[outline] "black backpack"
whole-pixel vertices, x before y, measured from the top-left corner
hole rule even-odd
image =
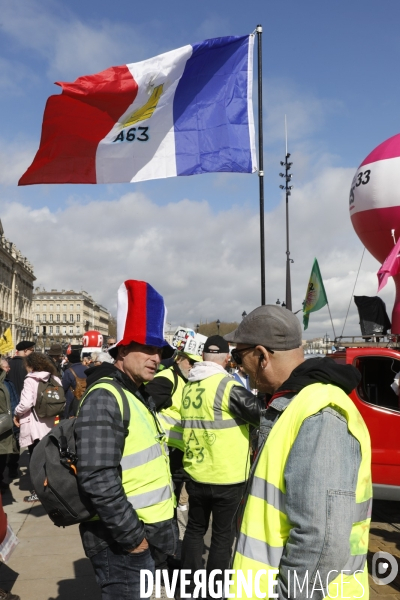
[[[33,486],[42,505],[55,525],[59,527],[74,525],[92,518],[95,514],[89,498],[79,489],[76,474],[79,467],[79,460],[76,453],[75,428],[76,418],[72,418],[61,421],[38,443],[33,452],[30,463],[30,476]],[[101,380],[95,382],[86,392],[81,404],[83,404],[92,387],[101,383],[106,383],[115,387],[122,396],[123,406],[123,419],[125,438],[128,434],[130,412],[128,400],[122,387],[113,381]]]
[[[51,375],[47,382],[39,382],[35,407],[36,415],[41,418],[52,417],[62,414],[66,402],[64,390],[61,384],[57,383]]]

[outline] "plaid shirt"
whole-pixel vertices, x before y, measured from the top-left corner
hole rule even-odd
[[[90,557],[108,546],[118,544],[125,552],[136,547],[146,537],[149,543],[167,552],[174,551],[171,541],[175,526],[170,520],[154,524],[144,524],[139,518],[126,496],[122,485],[120,464],[124,446],[124,429],[121,412],[113,394],[102,388],[89,392],[77,418],[75,430],[78,458],[78,481],[83,490],[88,494],[100,520],[85,522],[79,526],[86,555]],[[152,402],[142,385],[140,391],[132,380],[116,368],[114,372],[107,371],[106,377],[112,376],[114,381],[133,394],[148,408],[152,407]],[[99,379],[105,374],[99,366]]]

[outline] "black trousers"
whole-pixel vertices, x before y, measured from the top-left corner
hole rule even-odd
[[[8,455],[7,464],[8,469],[13,472],[17,472],[19,464],[20,456],[19,434],[19,431],[17,432],[14,431],[14,435],[17,447],[18,453],[14,454],[10,454]]]
[[[233,542],[235,534],[235,516],[245,489],[245,483],[230,485],[201,484],[192,480],[185,485],[189,495],[189,508],[188,521],[182,546],[181,569],[191,569],[192,575],[195,570],[203,568],[202,559],[204,544],[203,538],[208,529],[210,517],[212,514],[212,539],[206,568],[208,575],[213,569],[229,570]]]
[[[190,479],[183,468],[183,452],[176,448],[170,448],[170,452],[169,456],[170,460],[170,469],[176,497],[178,504],[180,495],[184,482]],[[161,570],[168,569],[168,555],[157,549],[152,547],[151,550],[152,555],[155,562],[155,568]],[[177,518],[176,509],[175,510],[175,518]]]
[[[6,468],[8,455],[6,454],[0,454],[0,481],[3,481],[4,472],[5,468]]]

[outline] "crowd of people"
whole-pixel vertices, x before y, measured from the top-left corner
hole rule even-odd
[[[279,598],[296,597],[296,578],[305,584],[304,594],[320,600],[331,593],[340,580],[345,580],[347,596],[368,597],[366,561],[371,500],[370,443],[367,428],[348,394],[359,382],[359,372],[351,366],[338,365],[328,358],[304,361],[300,321],[287,309],[274,305],[260,306],[249,314],[232,334],[209,336],[200,355],[173,349],[163,337],[165,310],[163,298],[147,283],[127,280],[118,292],[118,332],[107,351],[82,359],[78,350],[64,357],[61,346],[55,343],[46,355],[35,351],[33,342],[21,341],[12,360],[2,360],[0,375],[0,414],[13,414],[13,426],[0,435],[0,490],[9,489],[3,478],[6,467],[10,480],[18,476],[19,447],[33,453],[36,445],[55,425],[54,417],[39,417],[37,408],[38,394],[49,381],[64,391],[66,403],[60,418],[76,418],[77,480],[82,494],[89,498],[96,516],[79,524],[85,555],[90,559],[104,600],[141,599],[140,570],[161,570],[163,578],[176,569],[185,569],[188,597],[204,596],[196,573],[206,568],[206,582],[226,583],[225,572],[232,568],[231,591],[240,598],[238,572],[251,570],[261,593],[270,594],[270,571]],[[177,510],[188,510],[188,520],[179,558],[177,554]],[[207,563],[203,567],[204,537],[211,523],[212,534]],[[24,501],[38,501],[35,489]],[[237,369],[231,374],[228,366],[233,358]],[[250,597],[259,597],[254,587]]]

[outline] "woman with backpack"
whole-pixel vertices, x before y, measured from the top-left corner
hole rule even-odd
[[[45,354],[34,352],[24,358],[25,366],[28,372],[25,378],[20,400],[14,411],[14,422],[20,429],[20,444],[22,448],[27,447],[31,456],[35,446],[52,428],[55,423],[54,409],[48,408],[58,404],[61,410],[65,404],[65,398],[61,383],[55,366]],[[25,502],[39,501],[36,494],[33,490],[31,495],[24,498]]]

